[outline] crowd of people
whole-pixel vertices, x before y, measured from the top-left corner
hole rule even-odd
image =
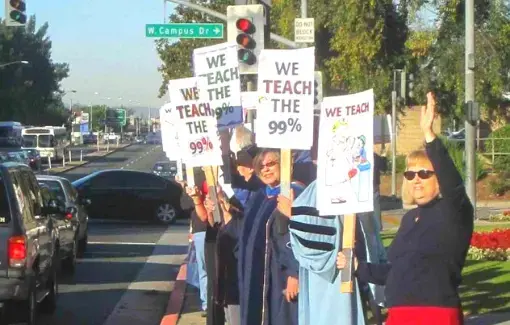
[[[355,288],[354,293],[341,293],[340,288],[341,275],[348,261],[342,250],[343,216],[323,216],[318,213],[316,203],[316,174],[317,140],[310,151],[296,152],[294,156],[290,198],[280,194],[281,164],[280,150],[257,148],[249,130],[242,127],[236,129],[236,140],[240,150],[223,158],[225,163],[216,186],[209,186],[197,172],[194,186],[185,185],[187,195],[193,199],[194,209],[191,215],[191,226],[197,261],[203,314],[209,325],[325,325],[368,324],[368,311],[376,324],[436,324],[453,325],[464,324],[458,289],[473,228],[473,208],[467,196],[462,179],[445,147],[433,131],[436,109],[434,95],[428,93],[426,106],[422,108],[421,125],[424,137],[424,147],[408,155],[403,179],[402,196],[404,203],[417,206],[405,214],[394,240],[386,252],[379,235],[382,228],[379,204],[379,170],[374,171],[374,212],[357,214],[354,268]],[[222,222],[214,222],[213,212],[219,208]],[[382,308],[387,308],[387,316],[383,317]],[[211,195],[211,190],[216,190],[215,201]],[[376,167],[380,157],[374,157]],[[320,124],[316,117],[315,128]]]

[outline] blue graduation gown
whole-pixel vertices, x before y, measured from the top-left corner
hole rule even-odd
[[[316,184],[314,180],[293,203],[293,215],[289,226],[291,247],[296,258],[299,263],[299,325],[317,325],[321,324],[334,325],[366,325],[357,281],[355,279],[354,292],[350,294],[340,293],[341,273],[336,267],[336,257],[341,248],[343,230],[341,217],[335,216],[318,216],[316,209]],[[356,254],[360,260],[365,257],[364,249],[356,249]],[[357,240],[356,246],[364,240]],[[358,234],[356,238],[361,239]]]
[[[242,223],[240,226],[240,235],[238,241],[237,255],[238,259],[238,275],[240,298],[241,320],[241,325],[260,325],[262,321],[263,291],[264,271],[264,264],[266,237],[266,231],[265,226],[271,214],[276,208],[276,198],[267,198],[265,189],[261,189],[252,195],[247,205]]]
[[[276,209],[272,214],[266,225],[266,250],[265,265],[264,294],[263,325],[298,325],[298,305],[297,300],[291,302],[287,302],[282,291],[286,288],[288,275],[298,279],[299,265],[292,252],[290,245],[290,234],[288,230],[288,225],[289,219]],[[297,197],[301,194],[304,188],[300,184],[292,183],[291,185],[294,191],[294,195]],[[285,229],[280,230],[278,226],[278,218],[286,225]]]

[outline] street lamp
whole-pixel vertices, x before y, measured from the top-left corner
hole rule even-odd
[[[27,61],[21,60],[23,61],[17,61],[9,62],[4,64],[0,64],[0,68],[2,68],[12,65],[19,64],[23,65],[27,65],[30,63]]]

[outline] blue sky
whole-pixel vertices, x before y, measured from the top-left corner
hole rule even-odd
[[[160,60],[155,49],[154,39],[146,39],[145,34],[145,23],[164,23],[163,0],[27,0],[27,12],[30,16],[35,13],[38,27],[47,21],[49,25],[49,33],[53,46],[53,58],[55,62],[66,62],[70,64],[70,76],[62,82],[64,90],[77,90],[72,96],[72,101],[84,104],[104,104],[114,106],[122,105],[159,108],[167,98],[158,98],[158,91],[161,84],[161,76],[157,69],[160,64]],[[172,3],[167,3],[167,13],[170,13],[173,7]],[[68,94],[64,99],[67,106],[71,99]],[[2,4],[2,18],[4,9]]]

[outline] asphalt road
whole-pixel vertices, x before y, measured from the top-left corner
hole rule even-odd
[[[187,253],[188,242],[187,237],[189,226],[187,220],[181,220],[176,225],[168,226],[106,222],[92,220],[89,224],[89,246],[83,258],[78,260],[76,272],[73,276],[65,276],[60,279],[58,307],[54,315],[41,317],[39,325],[118,325],[122,324],[151,325],[158,325],[166,307],[169,295],[179,267]],[[101,169],[122,168],[149,171],[155,162],[165,158],[160,146],[133,145],[122,150],[60,175],[74,180]]]

